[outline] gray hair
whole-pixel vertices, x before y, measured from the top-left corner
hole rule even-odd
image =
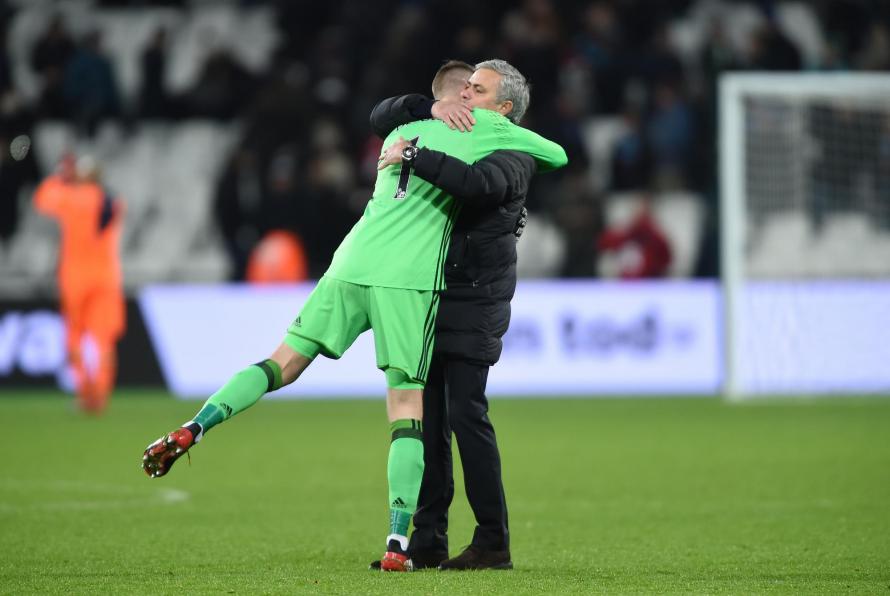
[[[496,92],[496,102],[503,102],[509,100],[513,102],[513,110],[505,116],[513,123],[519,123],[528,108],[530,100],[530,87],[524,76],[513,66],[501,59],[490,59],[474,65],[476,70],[483,68],[493,70],[502,76]]]

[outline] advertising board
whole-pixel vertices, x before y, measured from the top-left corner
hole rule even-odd
[[[574,395],[638,393],[716,393],[720,380],[720,348],[717,287],[710,282],[660,282],[614,283],[587,281],[531,281],[521,283],[512,304],[512,320],[500,362],[492,370],[489,383],[490,394],[529,395]],[[168,387],[182,397],[208,396],[245,365],[266,358],[283,337],[287,326],[297,315],[313,284],[297,286],[259,288],[246,286],[157,286],[145,289],[139,299]],[[384,376],[376,369],[372,333],[365,333],[339,361],[318,358],[298,382],[275,393],[282,396],[382,396],[385,390]]]

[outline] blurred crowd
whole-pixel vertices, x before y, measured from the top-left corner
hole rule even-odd
[[[603,227],[603,196],[616,191],[638,191],[650,195],[679,189],[700,195],[709,216],[696,275],[716,275],[716,91],[719,74],[734,70],[795,71],[805,69],[890,70],[890,2],[823,0],[808,3],[817,16],[826,43],[817,59],[808,58],[774,18],[778,2],[747,2],[764,16],[742,45],[729,42],[731,24],[715,17],[693,58],[678,51],[670,27],[703,2],[690,0],[527,0],[521,2],[456,0],[334,0],[322,3],[295,0],[239,2],[246,9],[258,5],[274,7],[281,40],[267,70],[248,69],[223,45],[209,55],[191,89],[172,94],[165,85],[171,32],[159,27],[141,54],[141,88],[135,101],[124,101],[100,29],[75,37],[61,16],[53,18],[30,52],[30,65],[42,82],[39,102],[24,103],[13,88],[7,51],[0,55],[0,140],[3,146],[41,119],[66,119],[90,136],[102,120],[116,119],[129,128],[148,120],[207,118],[243,122],[241,138],[216,185],[215,216],[233,263],[233,278],[243,278],[251,252],[269,231],[287,229],[300,239],[311,277],[321,276],[335,248],[369,199],[381,142],[369,131],[368,114],[378,99],[409,92],[427,93],[436,68],[449,57],[473,63],[493,57],[505,58],[526,75],[532,85],[532,103],[523,124],[564,146],[571,162],[563,171],[536,179],[529,197],[528,210],[555,225],[565,242],[565,255],[555,274],[566,276],[596,276],[596,255],[616,237]],[[584,128],[593,118],[620,117],[623,132],[612,146],[606,187],[599,189],[590,177],[591,149]],[[16,217],[8,189],[37,175],[31,159],[12,163],[4,151],[0,163],[0,240],[13,233]],[[189,2],[99,1],[96,6],[122,8],[163,5],[188,8]],[[15,10],[5,7],[0,15],[7,24]],[[646,275],[664,274],[663,268],[645,268]]]

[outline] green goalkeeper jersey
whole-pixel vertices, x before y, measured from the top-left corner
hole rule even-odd
[[[420,290],[444,290],[443,269],[452,230],[460,205],[452,196],[415,175],[407,164],[394,164],[378,173],[373,195],[362,216],[337,249],[326,275],[339,280],[363,285]],[[414,141],[417,146],[437,150],[468,163],[474,163],[497,150],[512,150],[527,153],[537,161],[539,172],[555,169],[567,164],[566,152],[559,145],[513,123],[495,111],[476,109],[474,113],[476,123],[470,133],[452,130],[439,120],[421,120],[398,127],[384,140],[384,148],[402,137]]]

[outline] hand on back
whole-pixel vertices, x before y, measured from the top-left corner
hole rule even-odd
[[[390,146],[385,148],[378,160],[377,167],[378,171],[383,169],[391,165],[399,163],[402,161],[402,150],[412,143],[400,136],[398,140]]]
[[[476,122],[471,109],[465,105],[461,101],[451,100],[438,100],[433,105],[431,111],[433,117],[442,121],[452,129],[457,129],[463,132],[471,131],[473,126]]]

